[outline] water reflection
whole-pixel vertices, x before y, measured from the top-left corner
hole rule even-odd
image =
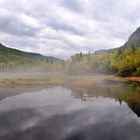
[[[93,97],[99,98],[97,97],[109,98],[113,99],[121,105],[123,101],[127,104],[138,117],[140,117],[140,89],[139,87],[132,84],[119,84],[119,86],[117,82],[117,85],[107,85],[95,86],[93,85],[92,87],[88,88],[85,90],[81,90],[81,89],[76,91],[72,91],[75,92],[75,97],[81,99],[81,101],[92,101]]]
[[[67,140],[123,140],[139,140],[140,136],[140,120],[137,116],[139,111],[138,102],[136,94],[137,92],[128,87],[124,88],[119,87],[108,86],[110,87],[93,87],[85,91],[79,90],[72,90],[60,87],[56,87],[42,90],[37,92],[26,93],[19,95],[11,97],[5,99],[0,102],[0,139],[3,140]],[[126,88],[127,88],[127,95],[126,93]],[[130,97],[125,97],[128,95]]]

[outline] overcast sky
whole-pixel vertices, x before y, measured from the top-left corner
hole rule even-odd
[[[118,47],[124,44],[127,40],[130,35],[140,24],[140,0],[77,0],[0,0],[0,42],[9,47],[20,49],[25,51],[29,51],[41,53],[45,55],[49,55],[61,58],[67,58],[71,55],[77,52],[83,52],[85,53],[90,51],[92,52],[99,49],[106,49],[111,48]]]

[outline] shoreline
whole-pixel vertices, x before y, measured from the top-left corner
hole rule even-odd
[[[122,77],[111,75],[92,74],[79,74],[75,75],[58,72],[43,72],[41,73],[35,72],[31,73],[0,73],[0,88],[14,88],[25,87],[29,88],[36,87],[57,86],[65,86],[70,85],[68,86],[79,85],[83,86],[85,85],[87,86],[93,84],[99,85],[97,84],[102,84],[102,82],[115,83],[135,82],[139,84],[140,84],[140,77]]]
[[[123,86],[127,87],[132,86],[138,88],[140,87],[140,77],[121,77],[110,75],[95,75],[91,74],[83,75],[82,74],[76,75],[69,74],[57,72],[49,72],[41,73],[36,72],[32,73],[0,73],[0,101],[8,97],[18,95],[27,92],[32,92],[40,90],[46,88],[50,88],[55,86],[59,86],[70,89],[85,93],[92,90],[93,89],[97,90],[97,94],[102,90],[107,90],[105,89],[112,90],[116,90]],[[116,94],[120,94],[118,93],[116,92]]]

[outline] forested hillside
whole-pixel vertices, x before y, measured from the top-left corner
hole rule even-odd
[[[1,44],[0,45],[0,69],[1,71],[16,70],[27,70],[27,69],[29,70],[34,68],[35,71],[35,69],[38,70],[46,70],[48,66],[53,64],[51,63],[59,62],[60,60],[60,59],[53,57],[49,57],[41,55],[42,54],[32,53],[25,52],[15,49],[9,48]]]
[[[140,74],[140,28],[138,28],[130,37],[126,43],[122,46],[118,48],[107,50],[100,50],[96,52],[93,54],[85,54],[83,55],[82,53],[72,56],[72,65],[74,65],[70,68],[74,71],[81,72],[91,72],[109,74],[115,74],[121,76],[139,76]]]
[[[98,73],[109,74],[113,74],[121,76],[140,76],[140,28],[138,28],[129,38],[127,42],[122,46],[114,49],[104,50],[100,50],[93,53],[84,54],[81,52],[71,56],[71,60],[63,61],[53,57],[47,57],[40,54],[30,53],[28,53],[21,51],[9,48],[6,47],[1,44],[0,45],[0,69],[1,71],[18,70],[31,70],[36,69],[34,70],[51,71],[61,71],[71,73]]]

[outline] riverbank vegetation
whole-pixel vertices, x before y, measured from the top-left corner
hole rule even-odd
[[[42,72],[60,72],[74,74],[89,74],[87,73],[94,74],[111,74],[119,76],[140,76],[140,28],[138,28],[130,37],[126,43],[122,46],[118,48],[106,50],[100,50],[93,53],[91,53],[83,54],[82,52],[75,54],[68,60],[61,60],[57,58],[48,56],[44,56],[40,54],[34,53],[29,53],[14,49],[3,46],[5,45],[0,44],[0,72],[18,72],[16,71],[25,72],[35,72],[33,71]]]
[[[52,71],[56,72],[64,72],[74,74],[96,73],[107,74],[112,74],[122,76],[139,76],[140,74],[140,48],[133,47],[129,47],[119,48],[106,51],[105,51],[101,53],[99,52],[84,54],[81,53],[73,55],[70,60],[65,60],[67,61],[61,60],[57,61],[53,60],[49,60],[42,58],[38,59],[34,59],[34,58],[29,59],[25,57],[23,58],[19,55],[18,57],[17,54],[10,54],[10,56],[8,56],[2,57],[0,54],[0,71],[6,72],[13,71],[11,72],[20,71],[24,72],[29,71],[37,71],[48,72]]]

